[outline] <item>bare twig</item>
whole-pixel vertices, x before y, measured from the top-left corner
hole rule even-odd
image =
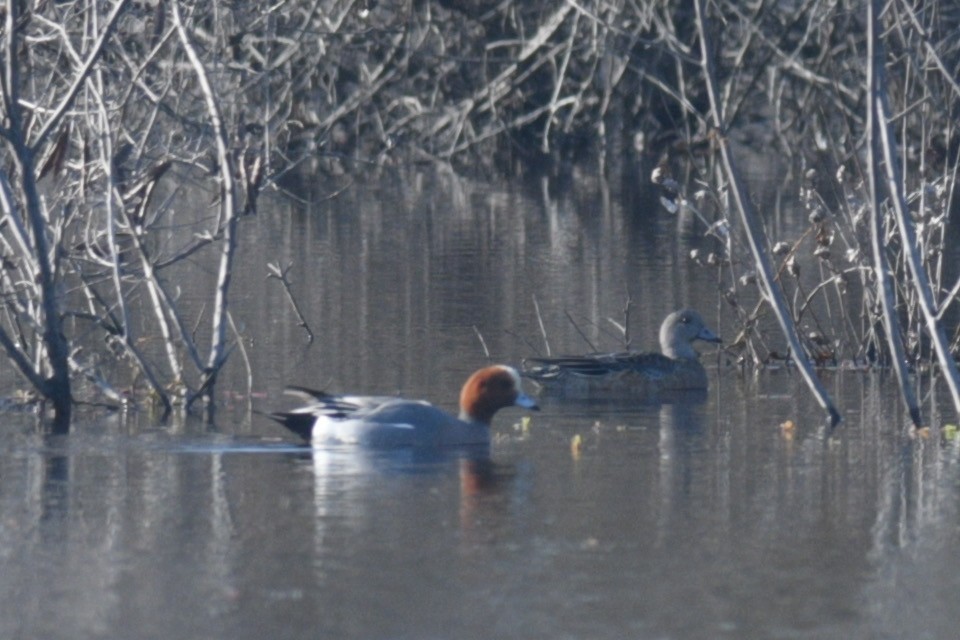
[[[593,344],[586,335],[580,328],[568,311],[564,309],[564,312],[569,322],[570,322],[581,337],[587,344],[593,352],[597,352],[597,348]]]
[[[752,201],[747,194],[727,140],[724,136],[725,126],[715,79],[712,35],[708,26],[704,0],[696,0],[695,4],[702,56],[702,67],[712,111],[712,119],[719,133],[717,140],[721,156],[730,185],[730,190],[738,209],[764,291],[785,336],[802,375],[821,406],[828,412],[831,423],[835,424],[841,420],[840,415],[813,369],[804,351],[781,289],[775,281],[766,246],[767,240]]]
[[[489,349],[483,336],[476,325],[472,326],[474,332],[478,339],[484,352],[485,358],[490,361],[491,355]]]
[[[284,268],[281,269],[279,263],[268,263],[267,267],[270,272],[266,278],[277,279],[282,285],[289,301],[298,318],[298,325],[306,331],[308,343],[312,343],[315,337],[307,322],[301,309],[291,289],[291,284],[287,276],[293,265],[289,264]]]
[[[40,128],[30,145],[31,151],[35,153],[44,143],[48,135],[57,127],[90,73],[95,63],[100,59],[104,45],[110,36],[121,14],[129,4],[129,0],[117,0],[107,18],[98,38],[86,52],[87,57],[82,67],[76,72],[71,85],[62,97],[58,106],[54,108],[51,115]],[[8,30],[7,34],[14,33]]]
[[[551,349],[543,321],[543,320],[535,293],[532,299],[539,327],[544,343],[547,357],[548,356],[552,355]]]
[[[236,344],[240,353],[245,366],[247,387],[246,400],[249,411],[252,407],[253,374],[250,360],[241,335],[234,321],[232,314],[228,313],[227,315],[230,326],[235,338],[234,344]]]

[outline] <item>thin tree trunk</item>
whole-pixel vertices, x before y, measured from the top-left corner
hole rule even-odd
[[[871,204],[872,211],[870,229],[878,291],[881,304],[884,329],[894,368],[904,400],[907,405],[914,428],[922,427],[922,419],[916,396],[910,383],[900,326],[896,311],[895,291],[889,268],[884,240],[883,217],[880,192],[885,184],[881,169],[882,155],[880,144],[879,119],[881,115],[878,111],[879,71],[884,63],[878,35],[879,0],[870,0],[867,7],[868,17],[867,43],[868,57],[868,93],[869,99],[867,112],[868,134],[868,167]]]
[[[902,173],[895,139],[889,125],[890,111],[887,101],[887,90],[885,70],[881,63],[874,66],[876,77],[876,92],[871,94],[871,111],[876,110],[877,114],[876,122],[883,156],[886,181],[892,209],[899,229],[904,258],[908,266],[919,302],[920,311],[954,404],[955,410],[960,414],[960,375],[949,348],[949,343],[939,320],[934,297],[918,246],[916,231],[905,200],[901,179]],[[871,0],[871,7],[874,13],[872,23],[879,19],[879,3],[875,0]],[[875,43],[877,60],[883,60],[882,43],[878,38]]]
[[[227,353],[226,346],[228,322],[228,295],[232,272],[232,265],[237,246],[236,232],[238,213],[236,205],[234,178],[235,173],[233,158],[229,150],[228,136],[221,112],[219,102],[200,59],[192,45],[180,15],[179,0],[172,2],[174,20],[181,42],[194,69],[207,106],[208,114],[214,130],[220,175],[221,199],[221,213],[220,226],[224,235],[213,313],[212,342],[204,380],[200,391],[207,401],[208,418],[212,420],[214,407],[212,399],[214,385],[219,371],[225,362]]]
[[[19,59],[17,53],[18,40],[15,36],[19,17],[19,3],[15,0],[6,2],[6,45],[3,84],[8,128],[3,132],[9,143],[24,198],[23,214],[27,220],[32,242],[31,250],[37,266],[42,313],[42,339],[48,371],[44,372],[45,381],[40,390],[54,407],[53,433],[68,433],[72,406],[67,342],[62,329],[54,266],[47,235],[47,223],[42,213],[42,207],[35,180],[34,153],[28,146],[24,137],[24,127],[19,97]]]
[[[781,289],[776,281],[768,253],[766,236],[756,210],[747,192],[724,133],[725,125],[715,78],[712,43],[710,37],[704,0],[696,0],[695,4],[702,57],[701,63],[711,106],[712,118],[717,131],[716,137],[725,171],[730,182],[730,189],[740,215],[763,288],[763,292],[775,314],[801,373],[819,403],[828,412],[831,425],[839,422],[841,417],[812,367],[800,341]]]

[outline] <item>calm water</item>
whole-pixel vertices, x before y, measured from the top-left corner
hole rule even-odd
[[[490,451],[366,452],[340,447],[310,451],[258,413],[286,406],[278,393],[289,382],[340,390],[402,392],[452,407],[465,374],[486,361],[482,339],[494,360],[512,362],[545,348],[532,302],[536,296],[553,353],[588,349],[567,314],[598,349],[620,346],[608,317],[622,322],[625,296],[632,295],[631,329],[635,344],[654,346],[659,319],[676,307],[694,303],[724,332],[713,279],[685,258],[704,241],[694,223],[669,217],[627,187],[577,175],[577,189],[560,192],[551,184],[497,189],[443,175],[373,177],[348,187],[339,198],[307,206],[281,202],[244,223],[246,245],[238,270],[235,309],[252,371],[252,390],[242,358],[235,356],[222,388],[222,409],[214,429],[186,419],[159,426],[146,415],[88,416],[69,438],[37,436],[27,416],[5,415],[0,433],[0,638],[901,638],[954,638],[959,620],[955,595],[960,587],[960,443],[940,439],[910,441],[894,387],[879,374],[843,374],[826,379],[846,417],[841,428],[828,432],[803,385],[784,371],[743,379],[730,369],[713,370],[708,397],[668,406],[546,405],[526,423],[517,408],[499,414]],[[294,290],[317,339],[309,346],[279,285],[265,279],[267,262],[293,263]],[[933,424],[951,420],[934,392],[924,406]],[[788,418],[798,425],[792,433],[779,428]]]

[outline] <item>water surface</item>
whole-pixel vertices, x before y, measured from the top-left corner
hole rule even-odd
[[[239,356],[224,377],[218,421],[212,428],[185,418],[162,425],[146,414],[85,414],[71,437],[37,435],[29,415],[7,414],[0,434],[0,637],[9,638],[852,638],[952,638],[960,618],[953,601],[960,583],[959,444],[935,430],[933,439],[910,440],[892,381],[878,373],[829,374],[826,381],[846,419],[832,431],[798,378],[784,371],[745,377],[709,358],[712,386],[706,397],[670,405],[546,404],[537,415],[507,409],[497,417],[489,450],[364,452],[346,446],[311,450],[249,407],[264,411],[286,407],[278,393],[287,382],[362,392],[411,394],[453,408],[461,380],[488,359],[511,362],[546,348],[532,300],[536,299],[553,353],[587,351],[583,333],[597,349],[623,345],[608,318],[622,322],[625,299],[630,295],[633,344],[654,346],[659,319],[677,307],[694,304],[724,332],[714,279],[687,259],[690,249],[707,245],[694,221],[673,219],[623,182],[611,185],[586,175],[562,192],[550,183],[490,186],[441,174],[377,175],[313,206],[280,201],[244,223],[244,255],[238,266],[234,314],[245,340],[253,387]],[[294,292],[317,339],[309,345],[281,288],[265,275],[269,262],[293,263]],[[935,389],[926,395],[925,412],[935,426],[949,420]]]

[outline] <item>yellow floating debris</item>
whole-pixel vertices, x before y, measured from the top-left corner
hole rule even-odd
[[[779,425],[780,431],[782,436],[785,440],[790,441],[794,438],[796,430],[796,425],[793,420],[788,419]]]
[[[582,438],[579,433],[572,437],[570,444],[571,454],[574,460],[579,459],[582,447]]]

